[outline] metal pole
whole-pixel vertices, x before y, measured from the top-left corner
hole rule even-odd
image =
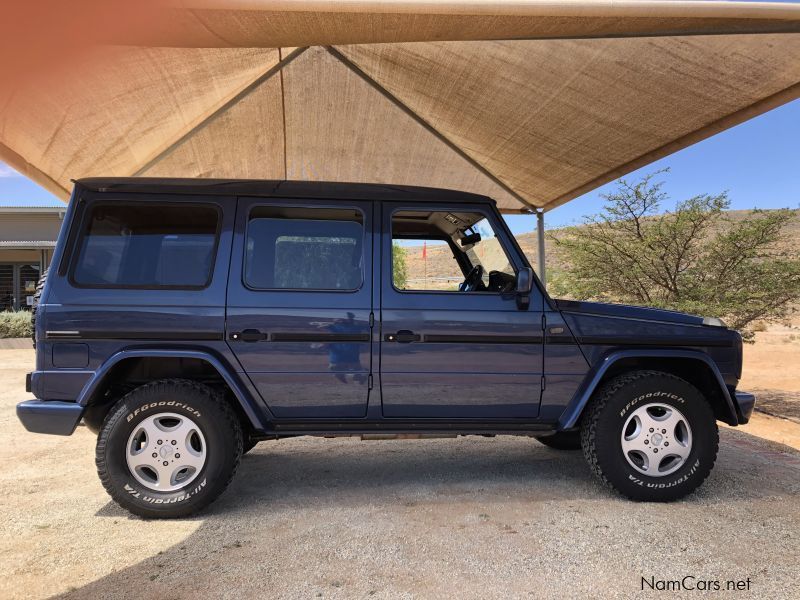
[[[537,218],[537,229],[538,251],[538,274],[543,287],[546,289],[545,255],[544,210],[538,210],[536,214]]]

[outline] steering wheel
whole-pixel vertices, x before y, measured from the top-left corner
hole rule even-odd
[[[459,287],[459,292],[469,292],[474,291],[482,280],[484,270],[482,265],[476,264],[471,270]]]

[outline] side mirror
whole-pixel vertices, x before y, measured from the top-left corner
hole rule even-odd
[[[533,270],[528,267],[520,269],[516,277],[516,298],[518,310],[528,310],[530,303],[530,295],[533,285]]]

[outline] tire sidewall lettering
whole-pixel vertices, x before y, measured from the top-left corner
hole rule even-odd
[[[204,489],[207,484],[207,479],[203,478],[201,482],[187,490],[181,490],[177,496],[167,497],[152,496],[153,492],[146,492],[135,488],[128,483],[124,483],[124,491],[133,498],[145,503],[159,505],[163,504],[165,505],[181,503],[193,497]]]
[[[677,486],[689,480],[694,473],[698,471],[701,465],[700,459],[698,458],[687,472],[675,479],[670,481],[648,480],[646,481],[628,472],[628,480],[638,486],[650,489],[665,489]]]
[[[129,423],[138,416],[145,414],[148,410],[160,408],[167,408],[182,409],[189,413],[192,416],[199,418],[202,416],[200,411],[190,405],[176,401],[159,401],[145,404],[129,413],[126,417],[126,422]]]
[[[624,418],[637,407],[645,401],[664,401],[668,400],[677,403],[680,405],[687,403],[682,395],[671,392],[661,391],[651,391],[639,395],[627,403],[624,406],[619,413],[620,418]]]

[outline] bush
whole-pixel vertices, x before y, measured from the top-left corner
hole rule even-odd
[[[407,253],[405,248],[394,242],[393,241],[392,248],[393,282],[398,289],[405,289],[407,285],[407,266],[406,262],[407,258]]]
[[[31,315],[29,311],[18,311],[14,312],[8,311],[0,312],[0,338],[31,338]]]
[[[781,322],[795,311],[800,294],[800,261],[786,228],[795,216],[791,210],[749,211],[743,218],[734,219],[725,212],[731,207],[727,194],[701,195],[679,202],[672,212],[660,213],[660,205],[667,197],[660,182],[654,182],[652,173],[634,184],[621,179],[616,191],[603,196],[606,202],[602,213],[585,218],[585,226],[565,229],[550,237],[561,250],[566,262],[566,275],[555,278],[552,290],[575,298],[628,303],[671,309],[705,316],[722,317],[731,328],[740,330],[746,340],[752,339],[759,322]]]

